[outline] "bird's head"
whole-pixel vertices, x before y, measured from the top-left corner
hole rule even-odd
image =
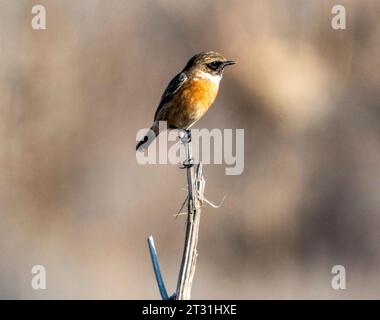
[[[213,81],[219,81],[221,78],[225,67],[231,65],[235,64],[236,62],[231,60],[227,60],[225,57],[218,53],[210,51],[211,52],[202,52],[192,57],[188,62],[183,71],[185,71],[192,74],[197,77],[207,78]]]

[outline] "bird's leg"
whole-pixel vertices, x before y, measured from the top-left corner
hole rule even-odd
[[[185,147],[186,151],[186,158],[181,167],[179,168],[184,169],[191,168],[193,165],[194,159],[190,157],[189,156],[189,151],[188,153],[189,147],[188,145],[191,141],[191,131],[192,130],[188,129],[180,132],[183,134],[179,137],[181,137],[181,140]]]
[[[191,137],[191,130],[189,129],[184,129],[186,130],[181,130],[180,133],[180,138],[182,143],[185,144],[190,143],[192,138]]]

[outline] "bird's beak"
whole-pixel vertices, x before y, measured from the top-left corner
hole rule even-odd
[[[224,66],[232,65],[236,64],[236,62],[231,60],[228,60],[224,62]]]

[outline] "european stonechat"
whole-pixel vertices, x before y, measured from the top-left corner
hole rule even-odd
[[[145,150],[159,133],[159,121],[167,121],[167,129],[178,129],[187,130],[205,114],[214,101],[217,95],[221,78],[225,67],[237,63],[234,61],[228,60],[218,53],[214,52],[201,52],[190,59],[182,71],[172,79],[163,94],[155,114],[153,123],[149,132],[136,146],[136,150]]]

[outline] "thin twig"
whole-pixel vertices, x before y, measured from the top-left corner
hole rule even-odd
[[[149,236],[148,239],[148,244],[151,258],[156,279],[162,299],[164,300],[168,300],[170,299],[166,289],[165,286],[160,270],[157,254],[154,242],[153,236]]]
[[[186,197],[179,210],[175,216],[176,219],[178,216],[183,214],[182,210],[185,206],[187,201],[188,201],[188,197]]]

